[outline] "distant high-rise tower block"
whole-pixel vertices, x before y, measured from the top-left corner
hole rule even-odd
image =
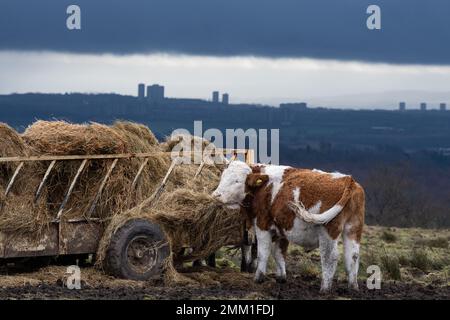
[[[307,103],[303,102],[299,102],[301,103],[283,103],[278,106],[281,108],[281,109],[294,111],[305,110],[307,109]]]
[[[404,102],[400,102],[399,105],[399,111],[405,111],[406,109],[406,103]]]
[[[441,103],[440,106],[440,110],[442,111],[446,111],[446,106],[447,108],[446,103]]]
[[[427,104],[425,103],[421,103],[420,106],[420,110],[422,111],[426,111],[427,109]]]
[[[228,105],[229,103],[229,95],[230,94],[226,93],[222,95],[222,102],[223,104]]]
[[[156,102],[160,102],[164,100],[165,96],[164,95],[164,86],[161,86],[157,84],[153,84],[155,85],[147,86],[147,98],[152,101]]]
[[[138,87],[138,98],[140,99],[144,99],[145,97],[145,84],[139,84]]]
[[[212,99],[214,103],[219,103],[219,93],[218,91],[214,91],[212,94]]]

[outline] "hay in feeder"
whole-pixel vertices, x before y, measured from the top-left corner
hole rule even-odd
[[[34,196],[41,179],[35,174],[40,171],[40,164],[36,162],[25,162],[9,192],[8,196],[5,195],[7,187],[19,163],[17,162],[0,163],[0,231],[5,232],[11,232],[26,233],[34,231],[39,231],[48,224],[48,220],[43,215],[46,211],[46,205],[43,201],[34,202]],[[0,123],[0,157],[22,157],[34,155],[36,152],[32,147],[28,146],[17,132],[6,124]],[[42,193],[46,193],[45,189]]]
[[[189,151],[196,152],[190,156],[185,156],[185,163],[190,163],[199,165],[203,161],[209,165],[222,165],[226,164],[226,160],[225,156],[221,153],[216,152],[217,148],[214,144],[207,140],[201,137],[185,134],[175,134],[171,136],[166,138],[165,142],[161,144],[164,151],[169,152],[191,152]]]
[[[38,121],[28,128],[23,135],[26,142],[41,154],[62,155],[149,153],[160,152],[161,150],[150,130],[141,125],[128,122],[116,122],[112,127],[95,123],[87,124],[72,124],[61,121]],[[171,160],[166,156],[156,156],[150,158],[139,179],[136,189],[131,190],[133,180],[142,160],[136,159],[122,159],[118,161],[102,193],[95,210],[90,217],[107,218],[131,208],[154,191],[159,181],[164,175]],[[67,205],[70,210],[66,216],[71,218],[83,216],[88,214],[96,193],[113,160],[90,160],[80,176],[78,181]],[[81,160],[58,162],[48,179],[47,187],[49,196],[47,200],[53,211],[57,210],[59,205],[63,200],[69,185],[81,164]]]
[[[97,260],[102,262],[112,235],[130,218],[146,218],[160,225],[168,237],[174,260],[189,261],[205,257],[225,245],[236,243],[240,240],[241,224],[241,214],[237,211],[227,209],[209,195],[217,186],[220,180],[221,166],[206,165],[194,180],[199,166],[192,164],[184,164],[176,166],[160,198],[149,207],[139,209],[138,205],[156,191],[172,162],[171,155],[160,153],[164,151],[170,151],[180,143],[179,138],[159,144],[151,131],[145,126],[129,122],[117,122],[110,126],[95,123],[85,124],[72,124],[61,121],[38,121],[26,129],[22,137],[8,126],[0,126],[0,132],[5,132],[0,139],[0,156],[53,155],[77,155],[151,153],[156,155],[150,158],[134,190],[130,187],[143,159],[122,159],[118,161],[101,195],[96,208],[91,217],[99,218],[104,222],[105,230],[98,249]],[[54,218],[72,180],[80,166],[81,160],[57,162],[50,175],[41,199],[36,205],[33,201],[37,185],[35,182],[24,188],[24,180],[18,180],[16,188],[6,201],[0,195],[0,203],[5,204],[1,210],[0,231],[7,232],[38,232]],[[80,176],[61,219],[85,217],[104,176],[114,160],[90,160]],[[40,182],[50,162],[37,162],[32,172],[20,178]],[[201,141],[202,149],[206,147],[215,148],[211,143],[201,138],[184,136],[183,140],[191,144],[195,141]],[[178,278],[171,260],[167,262],[167,272],[172,280]],[[2,171],[2,180],[11,176],[14,167]],[[182,248],[192,248],[191,252],[183,256],[178,255]],[[4,182],[0,191],[4,193]]]

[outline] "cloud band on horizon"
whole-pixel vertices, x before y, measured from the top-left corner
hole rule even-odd
[[[105,53],[119,54],[172,53],[217,56],[259,56],[275,58],[286,57],[306,57],[323,59],[354,60],[403,64],[450,64],[450,2],[443,0],[430,0],[425,3],[419,0],[402,1],[398,0],[342,0],[338,1],[324,0],[155,0],[144,1],[136,0],[61,1],[43,0],[31,2],[22,0],[3,0],[0,12],[0,50],[37,50],[100,54]],[[66,27],[66,8],[71,4],[78,4],[82,10],[82,31],[69,31]],[[378,4],[382,10],[382,30],[371,31],[366,28],[366,8],[371,4]]]

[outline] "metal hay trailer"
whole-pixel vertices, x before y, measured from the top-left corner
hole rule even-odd
[[[67,187],[64,199],[60,204],[49,227],[42,232],[37,240],[34,235],[20,234],[7,234],[0,231],[0,263],[20,258],[65,256],[69,255],[82,256],[96,253],[107,223],[97,218],[91,217],[110,176],[119,161],[137,159],[141,161],[139,168],[134,177],[130,192],[134,190],[149,159],[163,153],[141,153],[133,154],[83,155],[14,157],[0,158],[0,163],[17,163],[17,166],[6,187],[4,197],[8,197],[17,178],[26,163],[37,161],[50,163],[34,195],[35,203],[39,200],[49,177],[56,164],[65,161],[79,161],[80,164],[76,173]],[[140,280],[144,280],[158,272],[163,258],[168,256],[170,252],[165,236],[159,227],[144,219],[132,219],[124,224],[115,234],[110,244],[111,249],[108,271],[115,276]],[[67,205],[80,176],[89,162],[94,160],[111,162],[87,211],[82,214],[83,218],[75,219],[64,219],[64,215],[70,210]],[[234,160],[239,154],[244,156],[247,163],[254,163],[254,155],[253,150],[244,150],[216,149],[216,151],[225,155],[231,155]],[[148,205],[159,197],[173,169],[178,163],[174,159],[169,170],[155,193],[141,203],[140,206]],[[194,178],[199,174],[206,163],[202,161]]]

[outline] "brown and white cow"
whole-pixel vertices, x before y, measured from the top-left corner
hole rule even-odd
[[[328,173],[318,170],[298,169],[286,166],[266,165],[256,165],[250,166],[240,161],[233,161],[223,172],[220,183],[213,195],[228,206],[236,208],[241,207],[255,228],[257,241],[257,268],[254,281],[261,282],[264,278],[271,250],[277,266],[277,281],[286,282],[285,258],[289,241],[310,249],[320,248],[322,271],[321,291],[330,291],[338,259],[338,236],[343,235],[345,263],[350,288],[358,289],[357,277],[359,264],[359,250],[364,221],[365,197],[363,188],[350,176],[339,173]],[[248,264],[252,263],[250,251],[245,255]]]

